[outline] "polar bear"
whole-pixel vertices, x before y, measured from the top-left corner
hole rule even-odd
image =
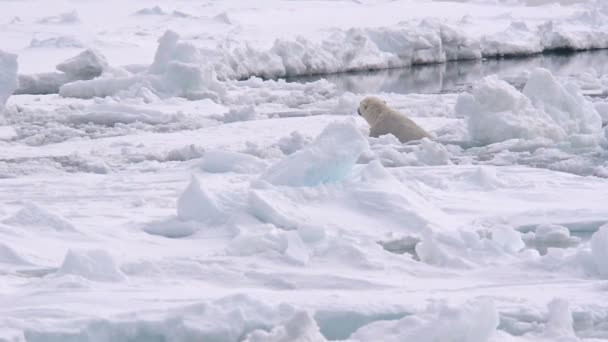
[[[358,110],[358,114],[364,118],[370,126],[370,136],[377,137],[388,134],[391,134],[398,138],[399,141],[403,143],[414,140],[418,140],[431,137],[426,131],[406,116],[388,107],[384,101],[376,97],[369,96],[363,99],[360,103]]]

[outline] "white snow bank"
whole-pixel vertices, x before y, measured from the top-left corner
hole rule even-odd
[[[39,230],[41,229],[62,232],[74,232],[78,230],[68,221],[64,218],[47,210],[36,204],[31,202],[26,202],[20,210],[10,217],[2,221],[5,224],[31,229],[33,228]]]
[[[368,146],[367,140],[362,135],[357,126],[350,122],[336,122],[327,126],[316,139],[313,143],[290,155],[273,166],[260,178],[274,185],[299,186],[315,186],[323,183],[339,181],[347,175],[355,164],[360,155]]]
[[[200,166],[202,170],[212,173],[218,173],[231,172],[249,174],[259,173],[266,168],[266,161],[251,155],[242,153],[222,150],[210,150],[205,152]]]
[[[406,341],[429,342],[439,341],[446,342],[489,342],[495,333],[499,323],[499,316],[494,304],[491,300],[475,300],[458,307],[450,307],[441,302],[432,304],[424,312],[409,316],[396,321],[381,321],[372,323],[361,328],[349,337],[351,341],[376,341],[380,335],[383,342],[399,342]]]
[[[597,134],[601,132],[601,118],[593,106],[580,95],[579,90],[572,85],[561,86],[553,77],[550,72],[544,69],[537,69],[532,72],[523,92],[517,91],[514,87],[494,76],[487,77],[475,84],[471,93],[464,93],[459,96],[455,108],[456,112],[468,118],[468,126],[471,139],[476,143],[485,144],[505,141],[511,139],[527,139],[546,138],[556,141],[562,141],[574,136],[588,134]]]
[[[593,234],[591,241],[591,248],[592,258],[598,272],[601,277],[608,278],[608,225],[602,225],[597,232]]]
[[[3,110],[7,100],[13,93],[18,87],[17,70],[18,69],[17,56],[0,50],[0,114]]]
[[[92,281],[113,282],[122,281],[127,278],[118,267],[113,258],[109,253],[103,250],[69,250],[66,255],[62,265],[56,273],[58,275],[76,275]]]

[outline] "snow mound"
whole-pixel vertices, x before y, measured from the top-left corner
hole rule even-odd
[[[320,331],[314,319],[306,311],[298,311],[289,319],[284,323],[275,327],[270,331],[260,330],[256,330],[248,335],[243,342],[322,342],[327,341]]]
[[[36,204],[31,202],[27,202],[22,206],[24,207],[12,216],[2,221],[4,224],[27,228],[44,229],[61,232],[76,232],[77,230],[71,223],[64,218],[47,210]]]
[[[595,233],[594,233],[591,239],[591,250],[593,261],[600,276],[604,278],[608,278],[608,225],[604,225]]]
[[[362,327],[349,337],[351,341],[373,341],[382,335],[382,341],[389,342],[415,341],[420,342],[432,342],[436,341],[449,342],[490,342],[499,324],[499,317],[494,303],[490,300],[476,300],[468,302],[457,308],[448,306],[443,303],[435,303],[430,305],[425,312],[405,317],[397,321],[378,321]]]
[[[73,250],[69,250],[66,255],[62,265],[56,273],[58,275],[76,275],[92,281],[113,282],[123,281],[127,278],[118,267],[113,258],[109,253],[103,250],[85,250],[81,251]]]
[[[298,186],[315,186],[323,183],[340,181],[347,175],[355,164],[360,155],[368,146],[367,140],[363,137],[358,128],[352,122],[336,122],[327,126],[316,139],[313,143],[285,158],[270,168],[261,178],[275,185]]]
[[[210,150],[205,152],[200,166],[202,170],[212,173],[218,173],[231,172],[249,174],[259,173],[267,167],[266,162],[263,160],[254,156],[247,154],[229,151],[219,150]]]
[[[186,190],[182,193],[177,202],[177,215],[180,220],[187,221],[196,221],[213,223],[225,220],[227,218],[227,214],[222,210],[214,197],[205,189],[201,185],[197,177],[193,176]]]
[[[18,70],[17,56],[0,50],[0,114],[3,110],[8,98],[9,98],[18,87],[17,68]]]

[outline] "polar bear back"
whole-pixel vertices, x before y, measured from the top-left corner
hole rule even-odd
[[[388,107],[384,101],[374,97],[367,97],[360,103],[359,112],[366,120],[370,125],[370,136],[377,137],[388,134],[391,134],[398,138],[399,141],[403,143],[414,140],[426,138],[430,138],[430,135],[422,128],[406,116]]]
[[[377,137],[388,134],[391,134],[398,138],[399,141],[403,143],[414,140],[419,140],[429,136],[429,134],[412,120],[398,112],[389,109],[390,113],[385,113],[370,129],[370,136]]]

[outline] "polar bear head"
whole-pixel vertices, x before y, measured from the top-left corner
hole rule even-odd
[[[386,110],[386,102],[378,97],[368,96],[361,101],[358,110],[358,114],[361,116],[372,126],[379,120],[381,116]]]

